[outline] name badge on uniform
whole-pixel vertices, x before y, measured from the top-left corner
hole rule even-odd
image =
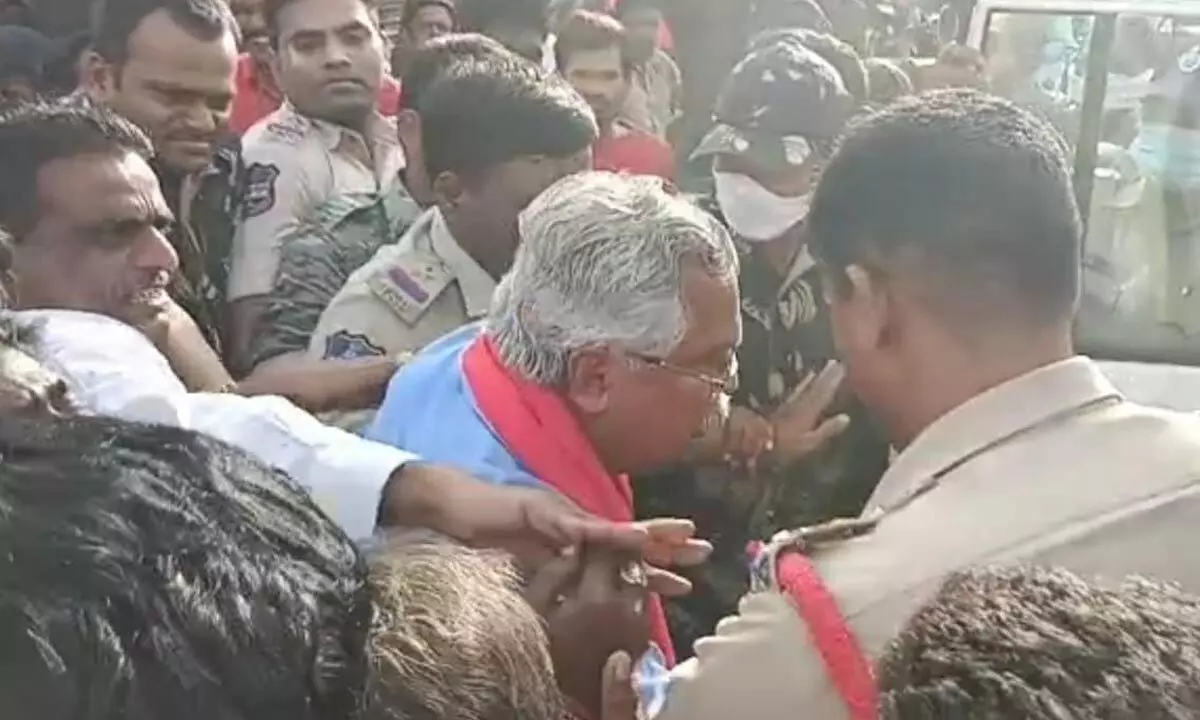
[[[449,285],[453,278],[450,272],[436,257],[419,254],[409,254],[398,258],[396,262],[375,274],[368,282],[371,291],[378,297],[399,317],[410,326],[415,325],[437,298]]]

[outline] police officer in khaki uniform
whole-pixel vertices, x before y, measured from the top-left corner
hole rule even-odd
[[[517,242],[517,215],[534,197],[560,177],[587,168],[597,128],[589,106],[562,81],[508,52],[453,66],[425,93],[419,109],[425,164],[438,204],[426,212],[397,244],[385,247],[353,275],[322,316],[309,348],[310,357],[345,359],[416,351],[444,334],[485,314],[497,280],[509,269]]]
[[[363,0],[292,0],[279,4],[268,17],[279,65],[279,82],[288,99],[281,108],[251,129],[243,139],[243,157],[246,164],[242,222],[235,237],[228,292],[234,304],[235,355],[244,365],[264,297],[271,291],[285,237],[336,193],[377,193],[398,181],[404,158],[393,124],[377,113],[376,104],[384,72],[384,48],[373,13]]]
[[[801,614],[781,589],[771,554],[789,546],[806,552],[854,636],[839,645],[849,658],[859,646],[871,664],[950,572],[981,564],[1028,563],[1061,566],[1081,574],[1115,581],[1133,573],[1179,583],[1192,592],[1200,591],[1200,567],[1188,553],[1200,518],[1200,418],[1137,405],[1125,399],[1090,360],[1074,355],[1070,333],[1080,289],[1081,228],[1062,137],[1038,116],[998,99],[960,89],[904,100],[858,125],[826,166],[808,218],[810,248],[822,267],[835,338],[852,386],[882,420],[900,452],[870,499],[854,538],[807,543],[802,533],[778,535],[753,592],[742,600],[739,616],[722,621],[714,637],[697,641],[695,658],[677,667],[661,720],[723,720],[750,712],[759,720],[791,720],[802,707],[806,716],[827,719],[867,717],[871,708],[849,709],[844,674],[824,661]]]

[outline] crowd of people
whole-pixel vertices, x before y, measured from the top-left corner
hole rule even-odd
[[[1200,718],[1200,572],[1183,550],[1200,516],[1200,418],[1132,404],[1071,343],[1080,293],[1082,228],[1063,135],[1040,114],[989,94],[979,53],[950,44],[932,64],[876,57],[841,30],[854,9],[836,0],[760,1],[698,144],[682,140],[682,80],[660,7],[652,0],[558,3],[541,0],[406,0],[396,37],[386,37],[368,0],[96,0],[88,38],[59,47],[22,24],[0,28],[0,674],[0,706],[15,719],[616,720],[1047,718]]]

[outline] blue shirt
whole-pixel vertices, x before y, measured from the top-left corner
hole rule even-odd
[[[480,332],[480,324],[472,324],[455,331],[428,346],[397,372],[390,382],[384,402],[366,433],[367,438],[415,453],[427,462],[457,467],[483,480],[506,485],[548,488],[514,457],[481,413],[462,369],[463,354]],[[669,676],[661,651],[654,646],[640,659],[639,686],[642,705],[650,718],[658,713],[665,700]]]

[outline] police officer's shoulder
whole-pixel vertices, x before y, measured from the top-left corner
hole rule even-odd
[[[812,558],[826,550],[873,533],[883,518],[883,512],[875,512],[856,518],[839,518],[815,525],[779,532],[770,541],[754,549],[751,560],[751,588],[756,591],[781,589],[780,561],[787,556],[797,554]]]
[[[247,149],[271,145],[289,148],[298,147],[313,135],[313,124],[311,120],[292,110],[285,105],[250,128],[244,136],[244,144]]]
[[[376,264],[366,282],[369,291],[408,326],[415,326],[422,319],[433,304],[450,286],[455,278],[452,270],[431,250],[409,246],[390,256],[389,261]]]

